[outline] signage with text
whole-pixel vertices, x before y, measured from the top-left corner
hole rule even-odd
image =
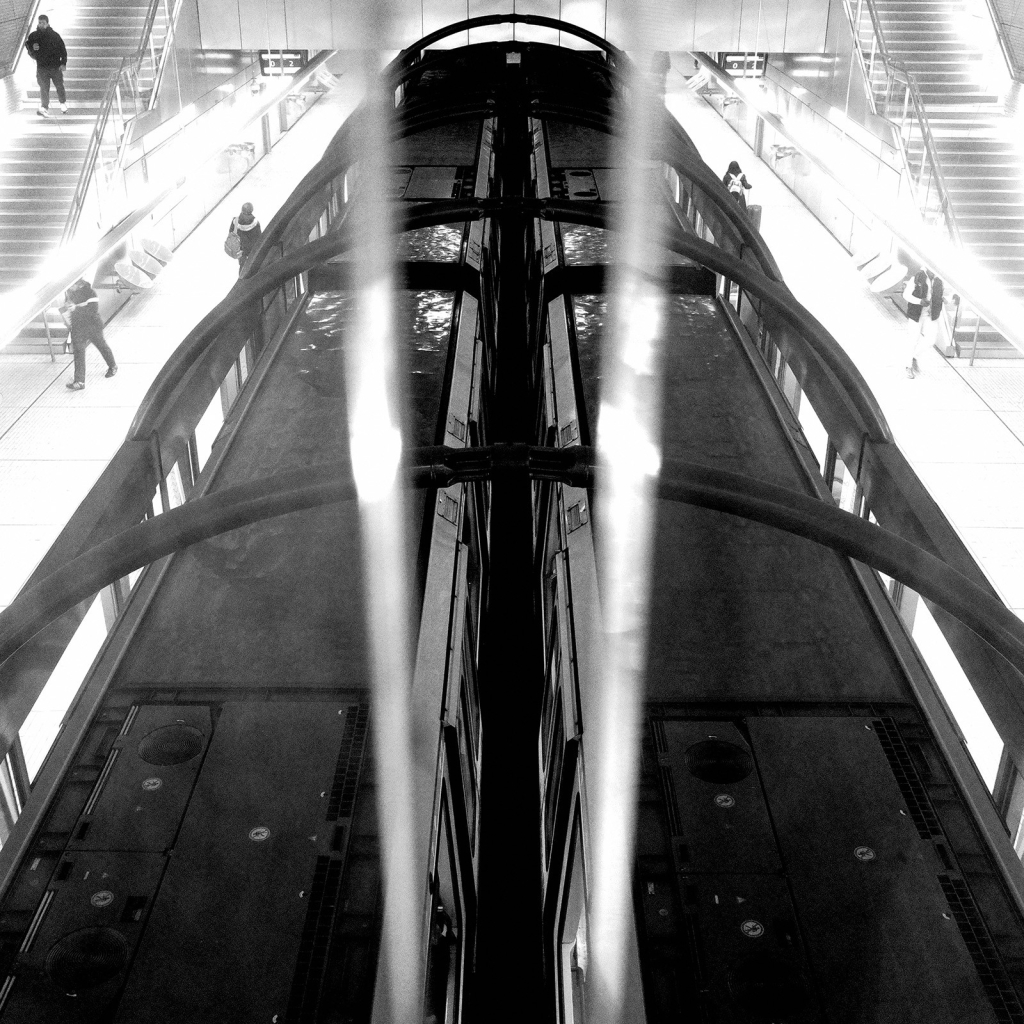
[[[722,53],[722,69],[728,74],[734,77],[763,77],[767,57],[767,53]]]
[[[306,64],[308,50],[260,50],[259,56],[261,76],[288,76],[297,74]]]

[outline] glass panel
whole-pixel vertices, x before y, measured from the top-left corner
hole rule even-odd
[[[592,440],[596,423],[601,383],[600,368],[602,337],[607,315],[608,303],[603,295],[572,295],[573,314],[577,344],[577,352],[583,388],[583,394],[591,430]]]
[[[221,398],[219,393],[214,396],[195,429],[196,448],[200,470],[204,467],[212,451],[213,444],[224,422]]]
[[[395,340],[404,357],[408,378],[407,423],[410,446],[423,446],[435,443],[435,439],[454,302],[454,292],[435,290],[396,292],[395,324],[400,326]]]
[[[19,733],[23,748],[26,766],[30,781],[34,780],[58,734],[62,722],[107,634],[101,601],[94,599],[90,608],[56,666]]]
[[[919,601],[913,629],[913,637],[940,689],[966,742],[967,748],[989,790],[993,789],[1003,748],[1003,743],[924,601]]]
[[[819,472],[823,471],[828,443],[828,434],[809,401],[802,401],[798,417],[809,446],[815,458]]]

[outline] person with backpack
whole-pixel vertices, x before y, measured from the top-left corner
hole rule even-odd
[[[929,270],[928,275],[930,284],[928,305],[925,309],[922,316],[922,333],[928,345],[934,346],[937,340],[939,328],[939,322],[943,314],[944,302],[944,281],[939,277],[934,275]]]
[[[737,161],[732,161],[722,179],[723,183],[736,202],[746,211],[747,205],[744,191],[751,189],[752,185],[748,182]]]
[[[917,347],[921,337],[922,329],[921,316],[923,310],[929,301],[929,280],[926,272],[922,267],[912,278],[908,278],[903,293],[903,297],[907,303],[906,315],[908,323],[908,337],[905,372],[907,377],[911,379],[915,378],[915,372],[919,369],[916,358]]]
[[[118,368],[115,358],[104,337],[102,321],[99,314],[99,302],[97,294],[90,284],[83,279],[79,279],[67,290],[66,297],[69,314],[70,334],[74,357],[74,378],[65,385],[70,390],[81,390],[85,389],[86,367],[86,352],[90,342],[95,346],[108,366],[105,377],[110,378],[117,374]]]
[[[248,257],[255,248],[262,234],[261,225],[254,215],[252,204],[247,202],[243,204],[239,215],[232,219],[228,235],[225,241],[225,252],[230,256],[238,261],[240,275]]]

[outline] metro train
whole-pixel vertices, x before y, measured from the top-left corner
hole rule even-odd
[[[615,142],[627,57],[605,40],[550,19],[508,15],[450,27],[404,51],[384,72],[394,103],[389,180],[360,177],[352,116],[268,227],[236,286],[183,342],[152,387],[122,448],[0,626],[0,691],[27,711],[91,597],[102,590],[119,613],[0,854],[0,1022],[360,1022],[398,1019],[386,978],[405,974],[417,984],[416,1020],[494,1020],[905,1024],[1024,1022],[1024,877],[1001,820],[907,631],[872,539],[886,528],[891,561],[916,578],[963,665],[995,687],[1020,685],[1009,646],[993,650],[909,551],[940,560],[973,588],[963,600],[984,615],[996,598],[897,448],[877,404],[846,356],[785,288],[768,248],[677,124],[665,115],[656,181],[663,218],[662,478],[656,497],[640,747],[635,844],[618,1005],[593,983],[593,859],[601,838],[592,807],[604,776],[592,735],[600,661],[600,485],[593,471],[622,177]],[[366,605],[377,580],[363,556],[367,530],[344,474],[350,452],[344,355],[355,321],[353,216],[365,189],[385,190],[395,209],[393,322],[401,370],[403,444],[421,471],[406,494],[403,557],[413,593],[412,711],[417,963],[387,964],[382,846],[390,831],[377,806],[390,724],[375,713]],[[432,48],[471,27],[512,21],[574,34],[580,48],[512,41]],[[749,485],[746,506],[727,485]]]

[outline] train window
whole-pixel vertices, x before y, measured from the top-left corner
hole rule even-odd
[[[964,738],[969,753],[990,792],[994,787],[1004,744],[969,680],[925,602],[918,599],[915,593],[916,610],[911,631],[913,638],[941,692]],[[904,594],[913,593],[907,589]]]
[[[569,883],[564,892],[562,918],[560,926],[558,975],[559,995],[559,1024],[582,1024],[586,1019],[586,984],[588,964],[588,939],[587,906],[579,813],[578,807],[569,853]]]
[[[251,355],[247,344],[239,352],[236,364],[237,368],[239,384],[244,385],[250,373],[251,367]]]
[[[480,733],[479,728],[479,707],[473,666],[467,664],[465,654],[461,678],[459,704],[456,723],[460,754],[462,777],[470,844],[475,844],[478,782]]]
[[[469,834],[469,841],[471,848],[475,846],[477,817],[477,788],[476,773],[477,767],[470,748],[464,721],[461,717],[458,721],[458,736],[460,756],[460,765],[464,795],[466,820]]]
[[[856,479],[836,452],[834,447],[829,443],[829,457],[826,464],[826,482],[829,486],[834,500],[839,507],[847,511],[856,513],[861,497]]]
[[[441,809],[441,824],[436,864],[431,886],[431,910],[427,956],[424,1024],[449,1024],[459,1019],[460,980],[462,955],[461,942],[462,923],[460,902],[453,865],[455,856],[450,824],[447,794],[443,795]]]
[[[197,461],[197,473],[206,463],[211,453],[213,444],[224,422],[224,417],[219,394],[214,396],[206,410],[196,425],[194,433]]]
[[[561,779],[565,740],[563,717],[560,712],[560,691],[556,696],[553,734],[551,739],[545,790],[545,845],[549,859],[551,854],[551,845]]]
[[[169,508],[175,508],[183,504],[186,498],[182,475],[180,467],[180,463],[176,462],[167,475],[166,479],[168,502]]]
[[[33,781],[59,732],[64,716],[79,690],[91,664],[107,634],[101,600],[94,600],[72,637],[19,731],[28,778]]]
[[[810,402],[803,402],[798,413],[798,418],[809,447],[814,456],[818,470],[824,474],[824,470],[828,455],[829,441],[827,433]]]
[[[475,676],[472,666],[464,666],[464,670],[461,676],[459,717],[463,721],[469,744],[469,748],[474,763],[479,756],[480,719]]]
[[[546,766],[547,745],[550,738],[553,716],[559,712],[561,703],[562,657],[558,626],[556,617],[552,632],[548,653],[548,670],[545,682],[544,702],[542,712],[542,727],[541,740],[544,750]]]

